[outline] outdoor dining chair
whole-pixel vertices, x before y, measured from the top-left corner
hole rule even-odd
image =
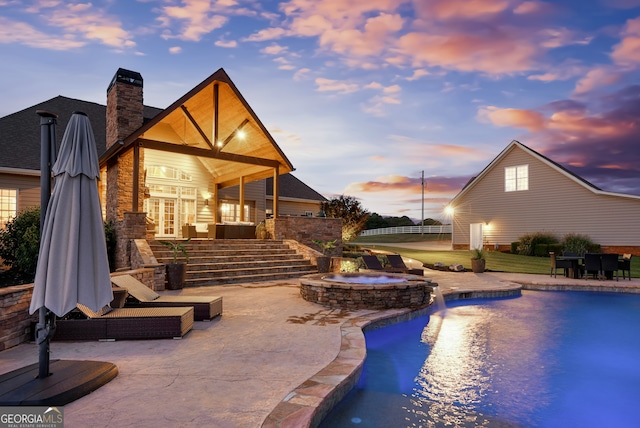
[[[602,270],[601,265],[601,255],[596,253],[586,253],[584,256],[585,275],[585,279],[588,279],[590,273],[592,274],[594,279],[599,279]]]
[[[572,267],[570,260],[558,260],[556,256],[555,252],[549,252],[551,265],[550,276],[557,277],[557,269],[563,269],[563,273],[566,277],[568,270]]]
[[[625,279],[625,273],[626,271],[628,275],[628,279],[631,280],[630,265],[632,256],[633,255],[628,253],[623,255],[622,259],[618,259],[618,270],[622,270],[623,279]]]
[[[601,268],[604,275],[609,279],[613,279],[614,274],[617,282],[619,278],[618,275],[618,258],[619,258],[617,254],[601,254]]]

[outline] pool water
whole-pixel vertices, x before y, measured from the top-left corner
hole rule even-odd
[[[539,427],[617,427],[640,426],[640,418],[636,409],[640,389],[640,296],[608,293],[523,291],[521,298],[457,301],[447,305],[447,309],[440,313],[366,332],[367,357],[359,383],[324,420],[322,427]]]

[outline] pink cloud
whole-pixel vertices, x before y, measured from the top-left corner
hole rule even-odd
[[[527,129],[532,132],[536,132],[544,129],[545,124],[545,120],[541,113],[529,110],[509,108],[500,108],[492,106],[488,106],[479,109],[478,115],[479,119],[488,121],[497,126],[504,127],[511,127]]]
[[[519,30],[512,28],[494,28],[493,31],[482,34],[461,33],[445,35],[434,35],[422,33],[410,33],[400,38],[398,46],[412,61],[414,67],[427,66],[437,66],[447,69],[453,69],[471,72],[478,71],[493,74],[501,74],[525,71],[534,67],[534,60],[541,52],[539,46],[522,37]]]
[[[614,61],[617,64],[625,66],[636,66],[640,64],[640,17],[628,20],[622,34],[623,37],[620,43],[615,46],[611,55],[611,57]]]
[[[598,87],[611,85],[621,80],[622,74],[611,67],[607,66],[599,66],[588,71],[586,75],[577,81],[574,94],[579,95],[587,93]]]
[[[430,20],[435,19],[442,20],[461,19],[478,18],[496,15],[507,10],[510,2],[507,0],[436,0],[432,1],[415,1],[414,6],[418,12],[421,18]]]

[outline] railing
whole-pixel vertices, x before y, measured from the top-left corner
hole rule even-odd
[[[405,226],[382,228],[365,230],[361,232],[360,236],[370,236],[392,234],[422,234],[420,233],[429,234],[448,234],[452,233],[452,225],[426,225],[424,226]]]

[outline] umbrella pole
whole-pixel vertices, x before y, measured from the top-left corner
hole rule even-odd
[[[36,113],[40,116],[41,136],[41,176],[40,185],[41,189],[40,208],[40,231],[42,232],[47,209],[51,193],[51,168],[55,154],[55,128],[57,115],[43,110],[38,110]],[[47,378],[50,374],[50,340],[55,330],[55,317],[46,307],[42,306],[39,310],[39,320],[36,329],[36,342],[39,346],[39,373],[38,378]]]

